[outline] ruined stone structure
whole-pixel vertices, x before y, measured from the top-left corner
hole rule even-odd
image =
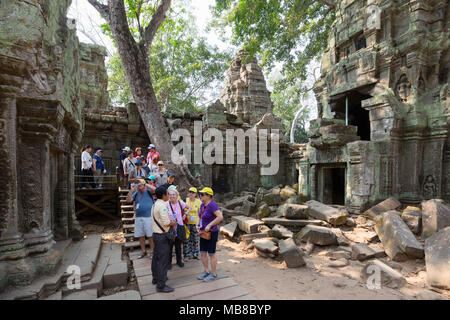
[[[80,236],[80,231],[74,215],[74,188],[73,184],[74,152],[78,150],[81,139],[82,126],[79,67],[79,45],[72,22],[66,20],[66,13],[71,1],[11,1],[0,1],[0,152],[2,156],[2,168],[0,198],[0,292],[8,285],[26,284],[38,275],[52,270],[61,258],[59,253],[52,249],[54,240]]]
[[[221,94],[220,100],[225,107],[228,113],[236,115],[238,120],[254,125],[267,113],[272,113],[273,109],[273,104],[270,97],[270,93],[267,89],[265,80],[261,69],[257,63],[256,58],[249,60],[248,55],[245,51],[240,50],[227,71],[223,90]]]
[[[449,7],[447,1],[396,0],[392,1],[379,0],[359,1],[328,1],[336,12],[336,17],[322,61],[322,75],[315,85],[319,118],[311,122],[310,143],[297,150],[300,192],[305,196],[326,203],[345,204],[350,212],[360,212],[369,206],[391,196],[395,197],[405,204],[418,204],[422,199],[442,198],[450,202],[450,138],[449,134],[450,112],[448,83],[449,63]]]

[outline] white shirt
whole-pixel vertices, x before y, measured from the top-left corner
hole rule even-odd
[[[91,168],[92,166],[92,158],[90,154],[86,151],[85,150],[82,154],[81,161],[81,165],[82,169],[86,169],[87,170]],[[87,168],[85,164],[85,163],[87,163]]]

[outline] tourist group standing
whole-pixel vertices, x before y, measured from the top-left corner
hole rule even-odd
[[[141,250],[138,260],[152,255],[152,281],[158,292],[172,292],[174,289],[166,285],[167,273],[172,267],[173,252],[175,248],[176,263],[180,268],[184,267],[184,263],[194,259],[201,259],[204,269],[196,278],[206,282],[217,280],[217,271],[216,245],[218,238],[218,225],[223,219],[222,214],[213,198],[214,194],[212,189],[207,187],[199,191],[194,187],[190,187],[188,196],[185,201],[182,200],[175,184],[175,174],[167,171],[154,145],[148,146],[149,152],[145,158],[140,148],[136,148],[133,153],[129,147],[124,148],[120,157],[123,177],[130,190],[127,196],[127,202],[133,203],[135,222],[134,237],[139,239]],[[147,252],[146,245],[146,239],[148,239],[151,253]]]

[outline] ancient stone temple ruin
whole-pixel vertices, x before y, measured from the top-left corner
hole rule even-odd
[[[449,23],[449,9],[447,1],[383,1],[328,1],[336,12],[336,19],[331,30],[327,48],[322,59],[322,75],[315,85],[319,118],[311,122],[310,143],[302,147],[297,153],[299,157],[299,190],[304,196],[330,204],[345,204],[350,212],[361,212],[370,205],[392,196],[407,204],[419,204],[423,199],[440,198],[450,202],[450,111],[448,83],[449,49],[448,33]]]
[[[225,106],[227,112],[236,115],[239,120],[253,125],[260,121],[266,113],[272,113],[273,108],[273,104],[270,97],[270,93],[267,89],[265,80],[261,69],[257,63],[256,58],[249,60],[248,55],[245,51],[240,50],[226,73],[226,77],[224,81],[224,87],[220,99],[221,103]]]
[[[52,248],[55,239],[76,238],[81,235],[74,213],[74,188],[73,184],[74,152],[77,152],[82,135],[82,104],[80,100],[79,43],[71,23],[65,18],[70,1],[52,1],[30,2],[10,0],[0,2],[1,19],[0,24],[0,149],[2,156],[2,168],[0,198],[0,292],[7,284],[26,284],[38,275],[52,270],[61,258],[59,253]]]

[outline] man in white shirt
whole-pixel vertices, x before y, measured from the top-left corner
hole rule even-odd
[[[81,157],[81,173],[80,188],[84,189],[85,187],[86,189],[86,181],[90,184],[92,188],[96,187],[94,180],[92,168],[92,158],[91,153],[94,149],[89,145],[85,147],[84,146],[83,151]]]

